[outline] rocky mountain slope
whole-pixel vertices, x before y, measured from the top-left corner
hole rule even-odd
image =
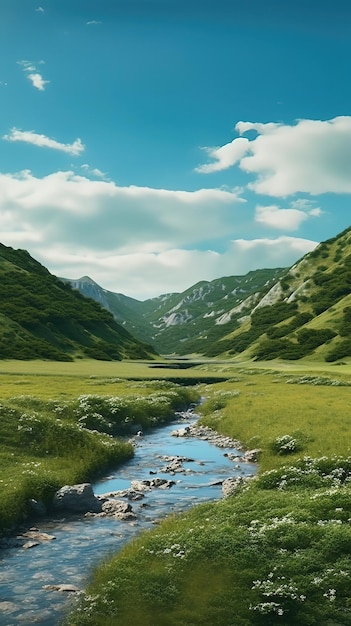
[[[243,311],[250,311],[261,294],[267,291],[286,270],[280,269],[264,269],[250,272],[244,276],[233,276],[209,281],[202,281],[183,292],[166,294],[142,302],[105,290],[87,277],[69,281],[71,285],[82,293],[95,299],[109,310],[117,320],[135,336],[153,345],[162,354],[186,354],[190,352],[201,352],[204,346],[238,326],[237,319],[243,315]]]
[[[232,357],[267,359],[279,358],[288,359],[300,359],[304,357],[332,362],[351,356],[351,226],[337,236],[322,243],[282,275],[266,294],[262,294],[249,314],[244,315],[239,321],[241,325],[232,332],[221,337],[220,341],[204,347],[203,353],[210,356],[226,355]]]
[[[19,359],[36,359],[71,360],[75,357],[87,357],[108,360],[119,360],[123,358],[148,358],[155,355],[154,350],[132,337],[128,331],[117,324],[112,315],[94,300],[86,298],[50,273],[24,250],[15,250],[0,244],[0,358]]]
[[[183,355],[195,354],[211,357],[270,359],[276,358],[291,359],[311,358],[333,361],[351,356],[351,227],[337,236],[322,243],[289,269],[261,270],[250,272],[245,276],[231,276],[208,282],[202,281],[182,293],[170,293],[142,302],[106,291],[94,283],[94,290],[88,293],[111,311],[132,333],[153,345],[160,353]],[[74,286],[85,293],[83,283],[91,280],[85,278],[74,282]]]

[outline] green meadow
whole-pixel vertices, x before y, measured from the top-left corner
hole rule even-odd
[[[39,361],[26,362],[10,361],[1,363],[0,380],[0,534],[11,532],[17,524],[27,521],[31,510],[28,504],[29,499],[40,500],[48,505],[55,491],[63,485],[91,481],[112,467],[116,467],[133,455],[133,448],[128,440],[131,429],[135,423],[145,429],[155,427],[171,419],[175,410],[183,409],[198,398],[198,393],[191,387],[184,387],[165,380],[140,380],[138,363],[115,369],[114,364],[91,361],[64,364]],[[132,372],[136,380],[129,379]]]
[[[267,368],[254,364],[233,364],[229,362],[198,367],[201,371],[214,369],[229,376],[227,381],[197,387],[206,400],[201,406],[202,422],[243,442],[246,448],[260,448],[258,476],[238,487],[236,494],[218,502],[198,506],[184,514],[168,518],[151,531],[143,533],[116,555],[105,560],[93,572],[84,597],[65,621],[70,626],[120,625],[130,623],[134,626],[240,626],[268,625],[331,626],[351,625],[351,595],[349,582],[351,574],[351,458],[350,454],[351,428],[351,379],[349,366],[321,366],[317,363],[290,365],[269,362]]]
[[[270,626],[276,624],[296,626],[351,626],[351,525],[351,367],[347,364],[336,366],[314,362],[285,363],[207,362],[186,370],[149,367],[147,362],[106,363],[87,360],[73,363],[29,362],[2,362],[0,369],[0,516],[2,533],[28,519],[28,498],[49,501],[55,489],[64,484],[90,480],[109,468],[124,462],[133,452],[126,435],[131,424],[141,424],[143,428],[157,427],[171,418],[174,412],[203,396],[205,400],[200,407],[202,423],[241,441],[247,449],[260,449],[257,478],[240,485],[234,495],[218,502],[197,506],[182,515],[172,516],[136,538],[116,555],[110,555],[92,572],[86,592],[64,622],[69,626],[106,626],[132,624],[136,626]],[[171,382],[184,378],[186,386]]]

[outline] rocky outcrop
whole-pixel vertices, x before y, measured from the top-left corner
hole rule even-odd
[[[103,517],[112,517],[117,520],[136,520],[136,515],[129,503],[122,500],[108,499],[101,498],[102,506],[102,511],[96,514],[92,513],[87,513],[86,516]]]
[[[0,549],[2,548],[6,549],[13,548],[17,548],[21,547],[26,550],[37,546],[45,542],[51,541],[56,539],[56,536],[40,531],[37,527],[33,527],[28,530],[19,534],[14,537],[2,537],[0,540]]]
[[[64,486],[55,493],[52,504],[53,508],[58,511],[67,511],[71,513],[85,513],[89,512],[98,513],[102,512],[102,503],[94,494],[92,486],[89,482],[70,486],[68,485]]]
[[[230,477],[226,479],[225,479],[222,484],[222,489],[223,497],[228,497],[235,494],[236,493],[240,490],[246,481],[243,477]]]
[[[180,437],[195,437],[207,441],[212,444],[218,447],[223,448],[236,448],[237,450],[241,450],[242,446],[240,442],[229,437],[220,434],[214,430],[206,426],[195,424],[172,432],[170,435]]]
[[[179,437],[183,437],[188,436],[191,434],[191,430],[189,426],[182,428],[171,432],[171,436]]]
[[[168,473],[172,475],[177,473],[181,473],[185,474],[191,471],[187,468],[185,469],[182,464],[184,463],[194,462],[194,459],[178,455],[176,456],[163,456],[162,459],[166,461],[167,464],[165,466],[161,467],[159,471],[163,473]]]
[[[180,437],[195,437],[199,439],[205,440],[214,445],[221,448],[234,448],[239,451],[243,451],[243,446],[239,441],[220,434],[209,427],[201,425],[195,424],[172,432],[170,435]],[[247,463],[256,463],[261,452],[259,448],[255,449],[249,450],[239,455],[225,453],[225,456],[231,460],[236,462]]]
[[[259,458],[260,453],[262,452],[261,449],[256,448],[258,449],[254,449],[246,451],[243,455],[235,455],[230,453],[225,455],[228,459],[234,462],[249,463],[257,463]]]

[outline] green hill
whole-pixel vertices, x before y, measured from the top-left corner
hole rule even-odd
[[[153,345],[162,354],[187,354],[193,352],[201,353],[206,345],[239,325],[236,320],[242,315],[242,307],[248,306],[250,310],[263,290],[267,291],[286,270],[282,269],[263,269],[250,272],[244,276],[230,276],[210,281],[201,281],[183,292],[165,294],[142,302],[104,289],[87,277],[69,281],[71,285],[85,295],[89,295],[109,310],[118,322],[123,324],[134,336]]]
[[[181,293],[169,293],[141,302],[122,295],[108,292],[86,277],[75,282],[76,288],[87,294],[87,280],[94,284],[88,293],[111,311],[117,321],[121,322],[136,337],[151,344],[162,354],[186,355],[195,354],[210,357],[269,359],[278,358],[293,360],[306,358],[319,360],[334,361],[351,356],[351,227],[337,236],[322,243],[304,257],[291,268],[263,269],[250,272],[244,276],[230,276],[210,281],[202,281]]]
[[[251,312],[240,320],[240,327],[222,337],[219,341],[205,347],[204,353],[213,356],[224,355],[233,356],[239,355],[263,360],[276,358],[291,359],[313,358],[331,362],[351,356],[351,226],[337,236],[322,243],[313,251],[306,255],[283,275],[266,294],[262,296]]]
[[[119,293],[115,293],[105,289],[99,285],[88,276],[84,276],[78,279],[71,279],[61,278],[64,282],[69,284],[75,289],[85,296],[93,299],[109,311],[113,316],[116,322],[120,324],[134,336],[143,342],[152,343],[152,329],[148,320],[142,315],[143,302],[134,299]]]
[[[54,276],[24,250],[15,250],[0,244],[0,358],[17,359],[39,359],[69,360],[86,357],[104,360],[119,360],[125,358],[151,358],[155,353],[151,347],[135,339],[128,331],[117,324],[112,315],[93,300],[85,297]]]

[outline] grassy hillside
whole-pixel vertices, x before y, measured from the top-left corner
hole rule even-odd
[[[161,354],[188,354],[194,352],[201,353],[206,345],[239,326],[238,319],[243,315],[243,311],[250,311],[261,293],[267,291],[286,270],[280,268],[252,271],[244,276],[230,276],[210,281],[201,281],[181,293],[169,293],[141,302],[119,294],[115,294],[104,289],[87,277],[69,282],[84,295],[89,295],[109,310],[118,322],[123,322],[124,327],[137,337],[152,344]]]
[[[25,250],[15,250],[0,244],[0,358],[71,360],[76,357],[86,357],[108,360],[119,360],[123,358],[147,358],[155,353],[152,348],[136,340],[123,328],[116,323],[111,314],[91,299],[83,297],[80,293],[50,274],[46,268],[36,261]]]
[[[88,276],[85,276],[75,280],[62,278],[64,282],[69,284],[83,295],[94,300],[100,304],[112,314],[116,322],[121,325],[136,338],[143,342],[152,343],[152,328],[149,321],[142,314],[144,303],[119,293],[115,293],[105,289],[99,285]]]
[[[251,311],[250,315],[242,318],[240,327],[222,337],[219,341],[205,347],[204,353],[209,356],[227,355],[233,357],[237,355],[264,360],[278,358],[295,360],[308,357],[333,362],[351,356],[351,227],[338,236],[321,244],[312,252],[305,256],[279,279],[270,291],[262,296]]]

